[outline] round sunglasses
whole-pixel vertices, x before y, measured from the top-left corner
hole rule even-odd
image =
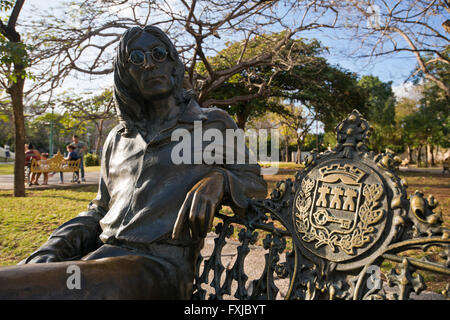
[[[147,53],[151,53],[151,58],[152,56],[153,61],[158,62],[160,63],[165,61],[168,53],[166,49],[160,46],[156,46],[158,47],[154,47],[151,51],[147,52],[145,52],[141,50],[135,49],[137,50],[132,50],[129,55],[129,61],[134,64],[140,66],[141,66],[147,62],[146,59]]]

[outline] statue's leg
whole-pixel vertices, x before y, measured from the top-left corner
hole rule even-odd
[[[166,266],[155,260],[136,255],[130,255],[83,261],[71,261],[52,263],[45,263],[10,266],[0,268],[0,299],[171,299],[184,298]],[[77,278],[79,274],[79,288],[77,288]]]
[[[144,264],[147,273],[143,282],[153,279],[157,279],[153,282],[161,281],[161,288],[176,288],[176,293],[171,289],[168,299],[190,299],[191,297],[196,263],[200,249],[203,245],[203,239],[197,243],[190,246],[181,246],[165,243],[153,243],[137,249],[126,248],[121,246],[105,244],[93,252],[82,258],[82,260],[96,260],[108,257],[116,257],[128,255],[136,255],[146,257],[149,261]],[[155,293],[159,290],[155,288]],[[136,277],[139,283],[139,277]]]

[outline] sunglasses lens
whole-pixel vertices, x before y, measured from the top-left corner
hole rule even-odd
[[[162,47],[155,47],[152,51],[152,57],[155,61],[159,62],[163,62],[166,59],[167,53],[166,49]]]
[[[133,50],[130,54],[129,58],[132,63],[138,65],[140,65],[144,63],[145,59],[145,53],[139,50]]]

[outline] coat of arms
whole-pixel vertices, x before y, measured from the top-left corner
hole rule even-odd
[[[307,175],[302,181],[302,187],[296,195],[294,206],[294,220],[296,228],[303,242],[313,244],[315,251],[320,253],[318,249],[323,246],[328,247],[322,254],[331,260],[338,261],[357,255],[356,249],[365,247],[375,239],[380,230],[375,227],[383,218],[384,210],[380,207],[384,194],[382,183],[370,183],[363,178],[372,177],[369,181],[373,182],[373,177],[360,168],[349,163],[343,164],[338,162],[325,165],[315,170],[316,174]],[[317,174],[321,177],[314,178]]]

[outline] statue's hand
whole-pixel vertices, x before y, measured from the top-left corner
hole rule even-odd
[[[180,239],[183,228],[187,222],[190,229],[192,239],[197,239],[200,237],[206,237],[207,233],[211,230],[214,217],[215,209],[222,199],[224,194],[224,177],[222,173],[218,172],[213,172],[198,182],[188,193],[183,204],[180,209],[178,215],[173,231],[172,236],[173,239]]]

